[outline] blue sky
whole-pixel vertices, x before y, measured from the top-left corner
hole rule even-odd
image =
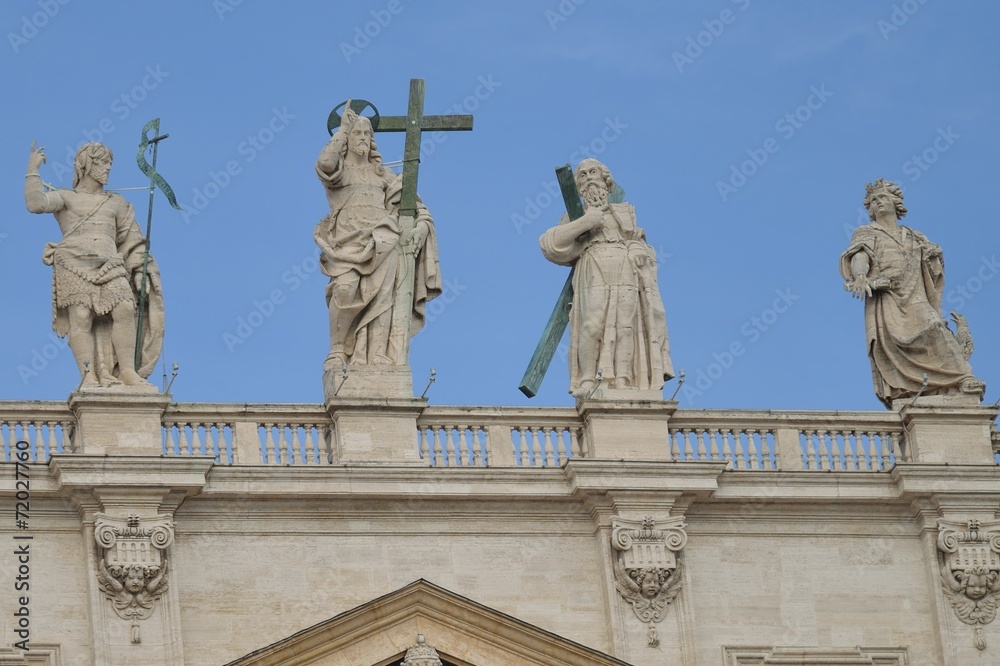
[[[313,226],[329,209],[312,165],[326,141],[329,110],[348,97],[370,99],[383,114],[405,114],[409,78],[426,79],[425,113],[473,113],[475,130],[425,138],[419,185],[437,227],[446,294],[429,306],[430,324],[413,340],[411,360],[417,393],[435,367],[432,404],[571,405],[565,357],[558,353],[537,397],[529,402],[516,388],[568,271],[543,259],[536,239],[561,216],[562,202],[552,197],[555,167],[592,153],[612,168],[657,253],[674,365],[687,372],[682,408],[882,409],[873,394],[865,349],[862,306],[845,292],[836,265],[854,226],[867,221],[861,207],[865,183],[881,175],[902,185],[910,213],[905,222],[945,248],[946,308],[966,315],[978,346],[971,360],[991,403],[1000,396],[998,225],[990,185],[1000,177],[1000,71],[995,34],[1000,8],[995,2],[892,1],[786,2],[727,0],[700,2],[513,1],[488,3],[379,0],[348,3],[212,0],[170,3],[34,0],[2,3],[0,14],[4,131],[0,137],[0,285],[6,317],[0,355],[0,398],[64,400],[79,380],[71,353],[51,332],[51,270],[39,261],[44,243],[60,239],[54,218],[27,214],[21,193],[28,148],[35,138],[48,149],[42,179],[68,188],[67,155],[90,137],[116,151],[109,188],[144,185],[134,159],[143,124],[156,116],[170,137],[162,146],[158,166],[187,212],[172,211],[157,194],[152,245],[163,274],[167,311],[164,361],[181,365],[172,393],[178,401],[321,402],[321,367],[329,346],[323,275],[317,270]],[[385,160],[402,157],[402,134],[377,136]],[[127,192],[144,227],[146,193]]]

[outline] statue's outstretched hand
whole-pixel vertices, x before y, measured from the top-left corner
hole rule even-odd
[[[37,173],[40,165],[46,162],[47,158],[44,152],[44,146],[36,146],[36,142],[33,140],[30,150],[27,170],[30,173]]]
[[[852,281],[846,283],[844,288],[850,291],[853,297],[861,299],[872,296],[873,290],[873,286],[866,276],[860,275],[855,277]]]
[[[341,129],[346,132],[349,132],[351,128],[358,119],[358,113],[351,108],[351,99],[348,99],[345,106],[344,112],[341,118]]]

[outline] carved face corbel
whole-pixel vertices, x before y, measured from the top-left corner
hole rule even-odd
[[[141,519],[134,512],[124,519],[98,513],[95,522],[95,537],[98,547],[98,580],[101,588],[118,617],[131,622],[131,640],[133,644],[140,644],[139,621],[149,618],[153,612],[154,604],[167,589],[167,563],[164,550],[172,543],[174,530],[170,516],[159,515],[152,519]]]
[[[612,554],[616,587],[622,596],[632,607],[637,617],[648,626],[648,646],[653,647],[660,645],[655,625],[665,617],[667,607],[676,597],[680,591],[682,583],[682,565],[677,555],[687,542],[684,519],[679,517],[658,521],[647,515],[642,521],[612,517]]]
[[[939,520],[938,548],[941,554],[941,574],[943,591],[960,621],[974,627],[974,644],[980,650],[985,650],[986,644],[983,627],[993,622],[1000,606],[1000,521],[983,522],[971,519],[963,523]]]

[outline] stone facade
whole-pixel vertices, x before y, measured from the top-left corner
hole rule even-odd
[[[1000,662],[1000,622],[995,621],[997,513],[1000,508],[1000,468],[996,461],[995,407],[945,407],[921,402],[890,412],[754,412],[676,409],[674,403],[631,403],[612,410],[583,402],[575,409],[429,407],[419,400],[398,409],[366,410],[364,432],[374,440],[390,432],[375,461],[358,454],[354,398],[339,406],[182,404],[117,393],[114,404],[76,394],[68,403],[0,403],[0,436],[6,461],[30,463],[4,465],[1,584],[10,592],[20,571],[14,548],[27,542],[30,585],[24,605],[17,594],[0,594],[3,646],[20,642],[17,612],[29,608],[30,651],[0,648],[3,666],[331,664],[421,664],[433,650],[442,664],[584,664],[683,665],[843,664],[984,666]],[[143,583],[152,603],[145,618],[122,619],[100,573],[110,548],[97,537],[107,525],[131,534],[151,566],[166,562],[166,585]],[[30,481],[28,529],[16,529],[17,471]],[[634,575],[635,589],[616,578],[616,570],[663,570],[661,580]],[[663,600],[655,619],[638,607],[653,598]],[[172,530],[172,540],[153,536],[154,526]]]

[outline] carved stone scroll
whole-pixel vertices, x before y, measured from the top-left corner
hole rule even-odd
[[[941,576],[944,593],[960,621],[974,627],[975,634],[974,641],[976,649],[985,650],[986,644],[983,627],[993,622],[1000,606],[1000,521],[982,522],[973,518],[964,523],[943,520],[939,520],[938,548],[942,553]]]
[[[660,644],[655,625],[665,617],[667,607],[676,597],[680,590],[682,582],[682,564],[677,555],[687,542],[684,519],[679,517],[658,521],[647,515],[642,521],[612,518],[612,535],[613,561],[616,587],[622,596],[632,607],[637,617],[648,625],[648,645],[655,648]]]
[[[168,587],[165,549],[172,543],[174,532],[173,521],[167,515],[158,515],[153,519],[141,519],[134,512],[124,519],[98,513],[95,522],[95,539],[99,548],[97,576],[102,589],[118,616],[131,623],[131,643],[140,644],[139,621],[151,617],[155,603]]]

